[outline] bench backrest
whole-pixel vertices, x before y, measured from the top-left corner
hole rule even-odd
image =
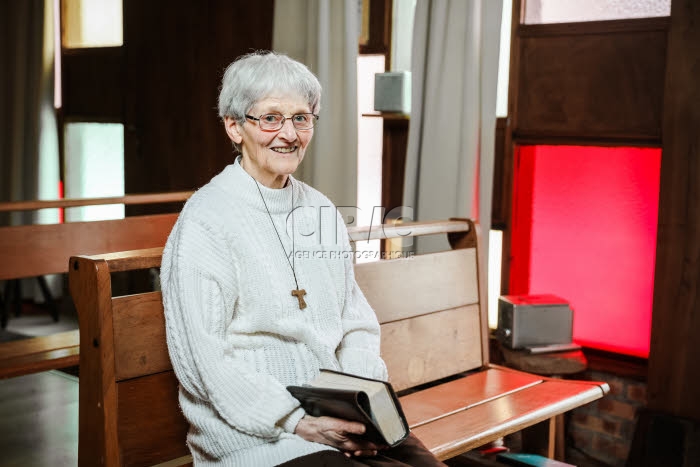
[[[188,427],[180,412],[177,397],[177,382],[172,370],[166,347],[164,318],[160,291],[112,298],[110,273],[160,267],[162,248],[85,257],[79,256],[70,259],[70,289],[79,314],[81,343],[80,362],[79,465],[151,465],[188,455],[184,441]],[[382,355],[387,364],[393,385],[399,391],[487,365],[488,359],[486,312],[479,305],[478,263],[476,225],[468,220],[418,223],[370,230],[361,228],[350,229],[351,239],[393,238],[441,233],[448,235],[453,251],[355,265],[357,281],[376,312],[382,327]]]
[[[0,227],[0,280],[17,279],[57,273],[67,273],[69,256],[80,254],[97,254],[163,246],[177,218],[177,213],[126,217],[122,219],[82,222],[71,222],[56,224],[26,225]],[[173,193],[157,193],[145,195],[128,195],[124,197],[0,203],[0,212],[34,210],[54,208],[66,208],[107,204],[122,204],[126,205],[183,202],[190,196],[192,192],[177,192]]]

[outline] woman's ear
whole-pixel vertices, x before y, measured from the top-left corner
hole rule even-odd
[[[242,136],[240,130],[241,130],[239,122],[235,119],[231,117],[227,116],[223,118],[226,131],[230,139],[236,144],[240,144],[242,141]]]

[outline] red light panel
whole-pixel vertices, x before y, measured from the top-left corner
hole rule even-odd
[[[568,300],[574,310],[574,340],[583,345],[647,358],[649,349],[658,210],[658,199],[661,150],[657,148],[546,146],[522,146],[516,149],[511,249],[512,255],[509,294],[553,293]]]

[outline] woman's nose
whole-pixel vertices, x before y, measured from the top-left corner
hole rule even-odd
[[[295,140],[297,136],[295,128],[291,119],[286,119],[283,123],[282,127],[279,132],[280,136],[281,136],[288,140]]]

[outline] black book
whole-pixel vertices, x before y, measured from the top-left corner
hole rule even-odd
[[[313,416],[327,416],[361,422],[367,427],[364,437],[376,443],[395,447],[406,438],[410,431],[398,399],[390,383],[331,370],[321,369],[319,376],[303,386],[288,386],[287,390],[299,401],[307,413]]]

